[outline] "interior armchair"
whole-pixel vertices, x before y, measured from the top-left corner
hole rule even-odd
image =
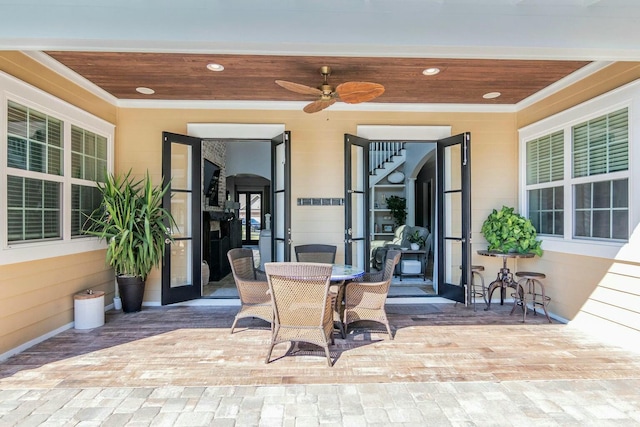
[[[373,240],[371,243],[371,266],[380,272],[384,267],[385,261],[387,258],[387,251],[394,249],[410,248],[410,244],[408,236],[418,231],[419,236],[423,238],[425,245],[421,248],[429,252],[431,248],[431,234],[428,228],[420,226],[402,225],[396,228],[393,239],[389,241],[387,240]]]

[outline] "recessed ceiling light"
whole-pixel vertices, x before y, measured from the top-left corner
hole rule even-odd
[[[154,92],[156,91],[152,89],[147,87],[138,87],[137,86],[136,91],[142,94],[149,95],[156,93]]]
[[[484,100],[485,99],[493,99],[498,97],[502,95],[501,94],[500,92],[490,92],[483,95]]]
[[[219,72],[224,70],[224,66],[220,64],[214,63],[210,63],[206,66],[208,70]]]
[[[440,71],[440,69],[435,67],[431,67],[431,68],[424,69],[422,72],[423,75],[430,76],[438,74]]]

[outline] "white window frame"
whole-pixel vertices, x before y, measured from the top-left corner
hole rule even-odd
[[[0,102],[3,111],[0,115],[0,174],[0,205],[4,211],[0,213],[0,265],[4,265],[68,255],[97,250],[106,248],[106,244],[94,237],[78,238],[71,238],[71,184],[85,185],[86,181],[71,178],[71,124],[107,137],[107,170],[113,173],[113,162],[115,126],[87,112],[3,72],[0,72]],[[7,164],[7,106],[9,100],[54,117],[63,121],[64,149],[64,176],[46,175],[46,180],[61,182],[63,187],[62,194],[62,239],[14,243],[9,243],[7,235],[7,175],[13,175],[42,179],[43,174],[29,171],[14,169],[9,170]]]
[[[541,236],[543,250],[611,259],[630,260],[637,258],[631,246],[634,231],[640,222],[640,210],[638,206],[640,199],[640,187],[637,183],[640,178],[640,157],[634,154],[640,150],[640,86],[640,79],[525,127],[519,129],[519,208],[521,213],[526,216],[528,212],[528,203],[527,190],[538,186],[527,186],[526,177],[526,142],[560,130],[564,131],[564,176],[562,180],[545,183],[544,186],[564,186],[564,236]],[[573,203],[573,185],[587,181],[592,182],[595,177],[579,178],[572,178],[572,127],[588,120],[603,116],[626,107],[628,108],[629,126],[629,167],[627,171],[606,174],[606,180],[627,178],[629,187],[629,242],[624,242],[609,240],[599,240],[573,237],[574,208]]]

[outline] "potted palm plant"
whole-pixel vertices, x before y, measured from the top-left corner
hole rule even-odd
[[[176,225],[170,213],[162,207],[162,199],[169,187],[153,186],[148,171],[144,179],[134,180],[130,172],[119,176],[107,174],[104,182],[97,182],[102,198],[101,205],[89,216],[85,228],[85,233],[99,237],[107,242],[106,261],[114,268],[124,312],[133,312],[140,311],[144,294],[145,281],[151,270],[159,265],[164,253],[166,241],[172,242],[172,237],[166,230]]]

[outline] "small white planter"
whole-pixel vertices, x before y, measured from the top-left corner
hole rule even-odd
[[[412,250],[418,250],[420,249],[420,245],[417,243],[411,243],[410,245]]]

